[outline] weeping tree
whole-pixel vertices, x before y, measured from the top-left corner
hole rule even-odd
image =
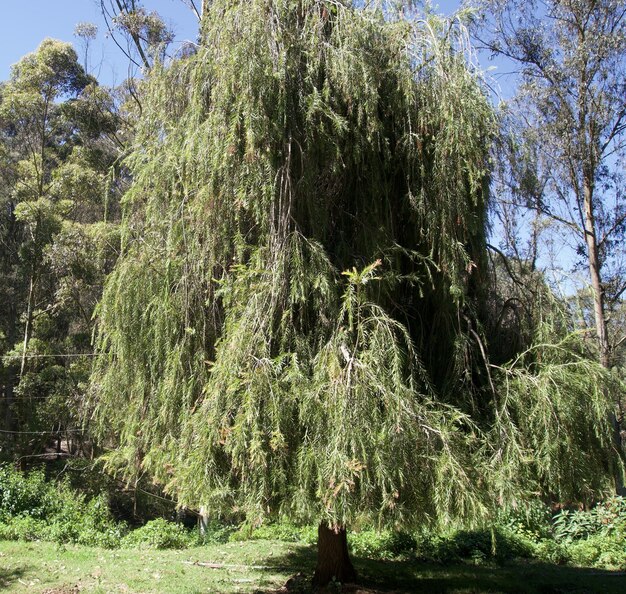
[[[281,516],[319,524],[317,583],[356,578],[346,547],[346,527],[357,521],[391,525],[485,517],[493,500],[510,501],[519,483],[503,470],[502,460],[525,460],[532,445],[520,438],[541,425],[518,414],[524,391],[497,392],[495,372],[510,386],[518,367],[489,370],[481,335],[485,282],[485,238],[489,142],[495,124],[460,28],[434,19],[389,18],[390,11],[330,0],[216,0],[208,5],[202,20],[202,43],[195,54],[151,72],[135,149],[129,160],[135,182],[125,198],[122,255],[108,280],[99,310],[98,359],[92,380],[91,423],[102,443],[117,446],[107,456],[108,465],[131,479],[148,474],[182,504],[254,523]],[[545,459],[557,460],[558,452],[549,451]]]

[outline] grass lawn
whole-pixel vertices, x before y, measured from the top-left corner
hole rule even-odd
[[[93,593],[162,593],[166,594],[215,593],[270,593],[280,589],[292,575],[302,571],[308,577],[312,574],[316,555],[312,548],[284,542],[260,540],[209,546],[179,551],[108,550],[76,546],[58,546],[52,543],[0,541],[0,590],[7,593],[60,594]],[[594,592],[606,594],[626,592],[626,577],[624,573],[557,566],[534,563],[516,563],[504,567],[420,564],[413,562],[380,562],[357,558],[355,564],[364,585],[363,592],[392,591],[396,594],[412,592],[480,593],[485,592],[522,593],[574,593]]]

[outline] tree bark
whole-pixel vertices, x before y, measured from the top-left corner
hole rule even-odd
[[[324,586],[333,580],[343,583],[354,583],[357,578],[356,572],[349,557],[346,531],[345,527],[330,527],[325,523],[321,523],[318,528],[318,540],[317,547],[318,551],[317,564],[313,580],[313,586]]]
[[[606,319],[604,286],[602,282],[599,249],[595,227],[595,220],[593,204],[593,184],[585,177],[583,187],[585,214],[585,237],[587,246],[589,269],[594,301],[594,315],[599,352],[600,364],[607,369],[611,369],[611,358]],[[613,431],[614,445],[619,456],[626,464],[626,458],[621,437],[621,427],[616,412],[612,412],[610,420]],[[626,489],[620,468],[614,470],[616,493],[622,496],[626,495]]]
[[[34,289],[35,281],[34,276],[35,274],[33,270],[30,281],[27,303],[26,321],[25,325],[22,355],[19,378],[21,379],[25,372],[27,353],[28,344],[31,338],[33,321],[34,297]]]
[[[202,537],[206,536],[208,530],[210,518],[209,514],[205,506],[201,506],[199,510],[198,517],[198,524],[200,533]]]
[[[590,183],[585,179],[584,187],[585,223],[585,236],[588,252],[588,262],[594,300],[594,314],[601,365],[606,368],[610,368],[610,361],[609,344],[607,332],[604,298],[604,290],[601,278],[601,268],[593,208],[593,191]]]

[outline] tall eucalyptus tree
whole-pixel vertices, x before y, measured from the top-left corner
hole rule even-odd
[[[114,140],[117,123],[109,94],[86,74],[70,44],[47,39],[32,53],[24,57],[13,67],[11,78],[0,87],[0,241],[2,247],[0,258],[3,304],[0,310],[2,401],[6,424],[3,430],[2,456],[38,453],[50,435],[33,436],[71,424],[70,406],[53,405],[47,395],[56,391],[64,404],[74,390],[81,374],[83,380],[89,365],[79,358],[63,360],[66,351],[82,353],[89,350],[91,315],[96,296],[98,259],[87,253],[97,242],[88,224],[102,220],[108,171],[118,153]],[[4,437],[18,435],[9,448]]]
[[[608,369],[611,365],[610,341],[607,331],[607,307],[621,299],[626,288],[624,277],[626,263],[625,259],[626,205],[624,187],[623,161],[626,156],[626,9],[620,0],[535,0],[531,2],[487,0],[484,26],[479,33],[489,51],[507,58],[519,66],[520,83],[516,100],[519,109],[516,113],[519,151],[513,153],[517,174],[514,185],[519,201],[559,225],[564,236],[574,239],[574,248],[585,260],[593,296],[593,307],[599,362]]]
[[[620,0],[535,0],[531,2],[512,0],[485,0],[486,12],[480,35],[489,50],[514,62],[519,68],[520,83],[516,98],[517,139],[512,144],[513,198],[524,208],[530,209],[558,227],[563,242],[570,245],[586,266],[592,296],[597,358],[603,367],[610,369],[614,363],[614,348],[620,345],[626,336],[619,327],[617,336],[610,337],[608,322],[611,310],[619,308],[626,290],[626,200],[623,164],[626,154],[626,9]],[[616,444],[624,456],[619,413],[611,415]],[[626,492],[619,474],[616,478],[618,493]],[[616,403],[622,402],[623,390],[613,395]]]

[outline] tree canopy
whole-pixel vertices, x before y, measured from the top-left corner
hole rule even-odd
[[[485,22],[480,35],[489,51],[507,58],[519,69],[520,83],[512,110],[513,132],[510,136],[512,150],[510,154],[513,202],[536,211],[544,220],[560,227],[560,236],[587,269],[589,282],[594,299],[593,308],[597,342],[598,359],[607,367],[612,367],[612,345],[622,337],[612,341],[607,332],[608,314],[624,293],[624,234],[626,227],[626,210],[623,194],[624,177],[620,166],[626,147],[626,102],[624,98],[624,79],[626,75],[626,16],[621,2],[615,0],[507,2],[485,0]]]
[[[490,501],[507,499],[526,478],[542,481],[547,466],[561,467],[563,450],[547,448],[540,472],[510,473],[504,467],[522,469],[531,437],[548,440],[544,424],[556,422],[549,393],[539,388],[535,398],[538,413],[522,420],[526,387],[512,390],[514,370],[499,370],[506,390],[496,391],[483,347],[482,326],[486,282],[485,245],[489,142],[496,125],[479,77],[468,62],[462,29],[436,20],[387,19],[379,9],[356,10],[346,3],[311,0],[254,0],[250,2],[213,2],[203,21],[203,42],[197,54],[152,72],[131,165],[134,183],[126,196],[122,255],[106,286],[99,312],[99,359],[93,380],[92,413],[101,440],[121,446],[108,455],[109,463],[130,477],[147,473],[166,486],[182,505],[201,506],[221,514],[245,514],[250,522],[275,513],[342,526],[361,518],[386,523],[482,516]],[[609,447],[603,424],[608,412],[600,391],[603,370],[590,366],[576,370],[582,387],[571,392],[585,411],[585,421],[605,452]],[[533,373],[566,399],[562,381]],[[555,490],[578,489],[555,471]]]

